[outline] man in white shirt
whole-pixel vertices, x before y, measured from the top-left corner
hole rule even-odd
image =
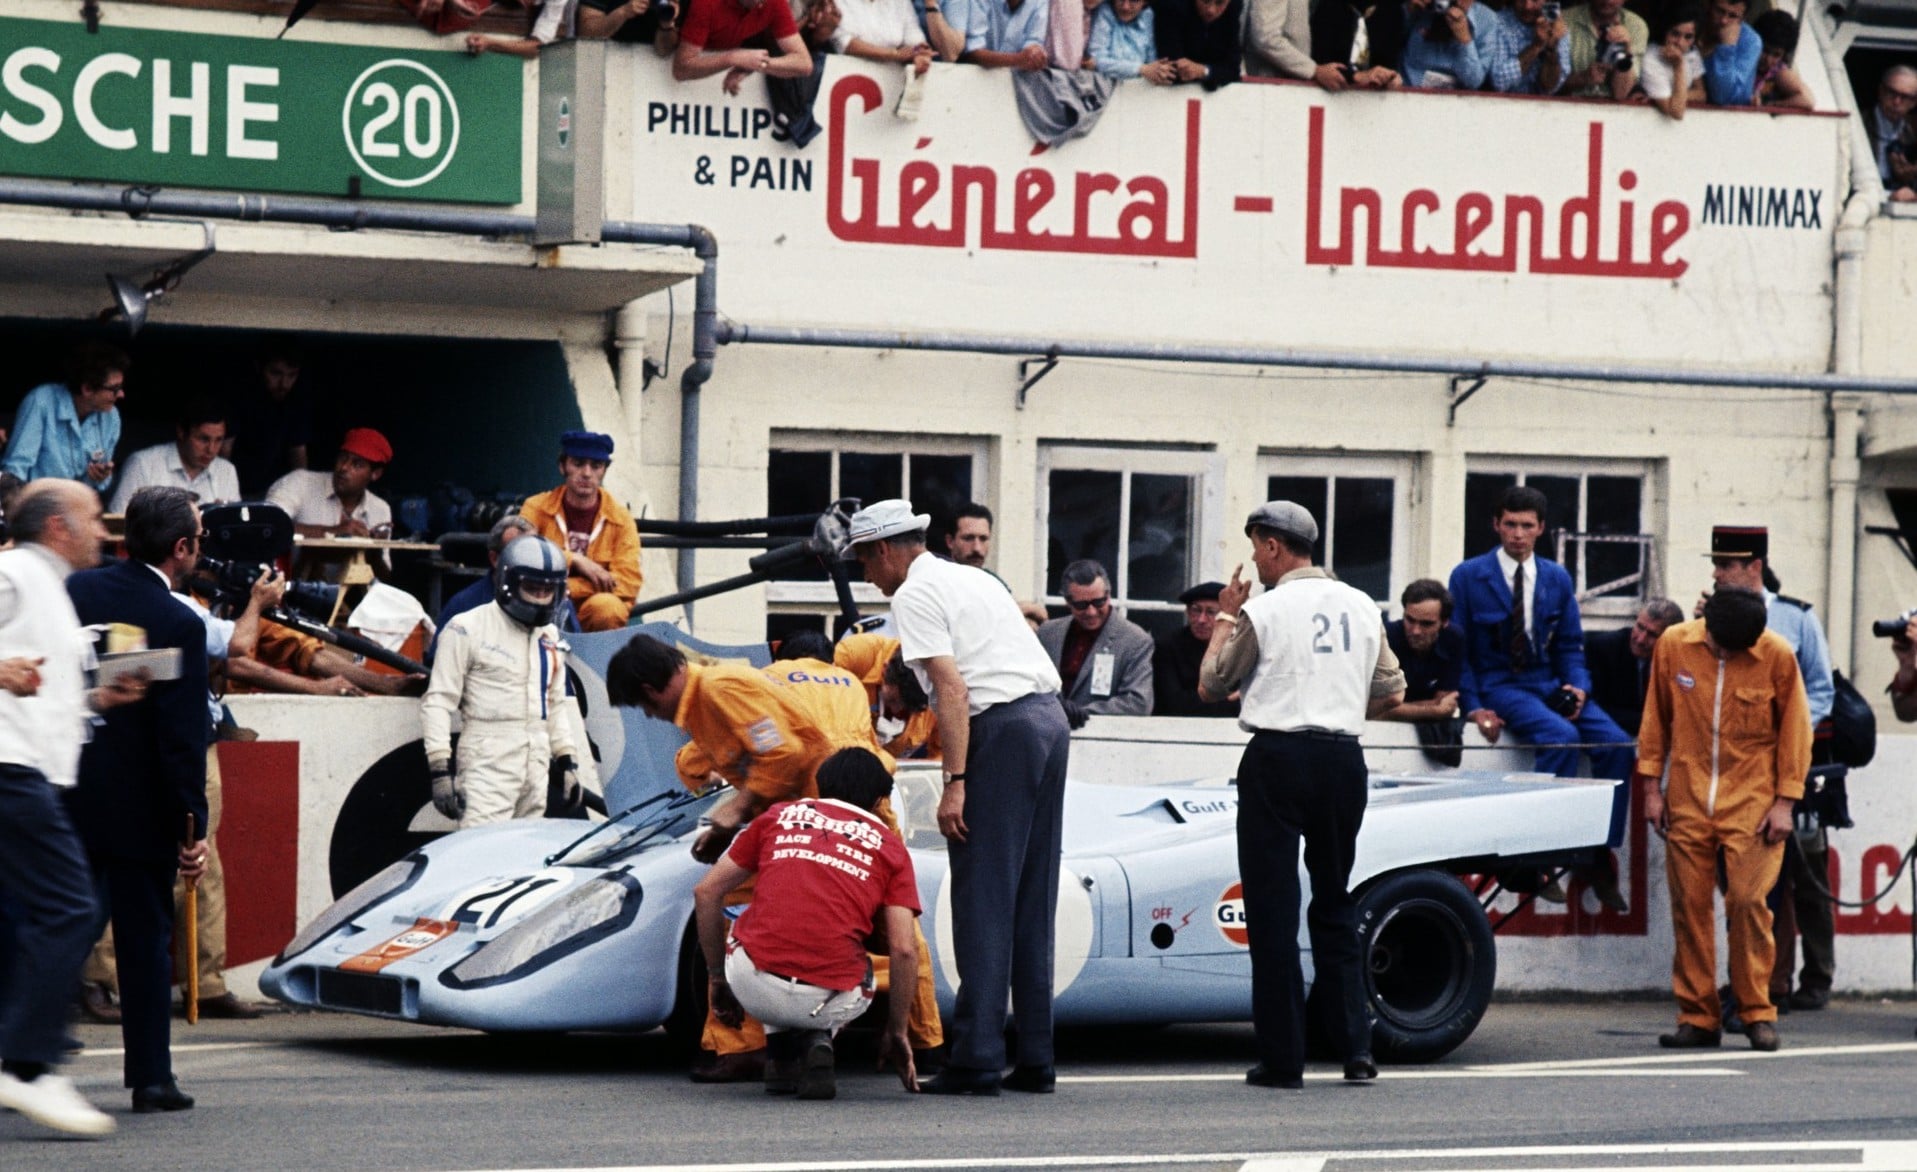
[[[0,889],[15,928],[6,996],[0,999],[0,1105],[60,1131],[96,1136],[113,1132],[115,1122],[80,1096],[68,1079],[52,1072],[63,1056],[64,1014],[81,964],[98,928],[90,863],[59,794],[76,784],[81,745],[87,737],[90,714],[143,696],[144,683],[128,682],[88,692],[85,677],[92,653],[63,584],[72,571],[98,565],[106,531],[97,494],[75,481],[41,480],[28,484],[8,519],[20,546],[0,553]]]
[[[943,746],[945,786],[938,811],[938,826],[949,842],[953,943],[960,983],[950,1038],[950,1066],[919,1086],[923,1093],[998,1095],[1001,1086],[1032,1093],[1051,1093],[1055,1083],[1052,1030],[1052,979],[1064,788],[1070,734],[1059,698],[1060,677],[1008,591],[987,571],[934,557],[924,547],[931,516],[914,513],[908,500],[875,502],[850,521],[847,544],[869,580],[892,600],[892,618],[904,659],[931,697]],[[1018,1026],[1015,1068],[1001,1079],[1006,1057],[1004,1038],[1008,985]]]
[[[110,507],[110,512],[123,514],[132,495],[141,488],[151,486],[178,486],[196,494],[202,506],[241,500],[238,472],[232,463],[218,455],[228,435],[224,409],[209,397],[195,397],[176,421],[176,441],[143,448],[126,458]]]
[[[310,537],[341,536],[368,537],[377,529],[391,530],[392,514],[389,504],[370,491],[370,484],[378,480],[393,457],[393,449],[382,433],[370,428],[352,428],[344,434],[331,473],[301,470],[286,473],[269,488],[266,501],[287,511],[298,533]]]
[[[1238,768],[1238,854],[1252,970],[1253,1021],[1260,1062],[1245,1075],[1249,1085],[1289,1089],[1302,1088],[1305,998],[1298,948],[1300,893],[1297,866],[1301,838],[1312,890],[1309,923],[1316,983],[1322,1003],[1342,1017],[1331,1040],[1343,1053],[1347,1081],[1374,1080],[1355,906],[1347,887],[1368,794],[1368,772],[1358,740],[1367,719],[1398,705],[1405,690],[1404,676],[1385,639],[1381,614],[1372,599],[1311,564],[1319,528],[1308,510],[1290,501],[1270,501],[1251,514],[1246,524],[1256,573],[1266,591],[1253,601],[1238,566],[1219,596],[1220,611],[1200,671],[1200,697],[1211,702],[1241,691],[1240,726],[1253,734]]]

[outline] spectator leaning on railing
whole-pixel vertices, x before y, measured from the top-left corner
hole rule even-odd
[[[920,75],[926,72],[935,54],[910,0],[840,0],[838,25],[830,40],[833,51],[849,56],[880,62],[911,64]]]
[[[1343,90],[1349,83],[1344,72],[1334,65],[1320,65],[1313,60],[1308,0],[1248,0],[1249,5],[1245,31],[1245,74],[1256,77],[1274,77],[1313,81],[1328,91]]]
[[[1570,36],[1570,74],[1562,91],[1570,96],[1607,97],[1622,101],[1628,98],[1636,85],[1649,45],[1649,29],[1642,17],[1625,9],[1622,0],[1592,0],[1565,10],[1564,17]]]
[[[1385,89],[1398,85],[1407,28],[1406,8],[1399,2],[1375,2],[1365,5],[1353,0],[1319,0],[1310,17],[1311,52],[1315,61],[1340,67],[1354,88]]]
[[[1412,16],[1403,58],[1404,82],[1415,88],[1477,90],[1483,86],[1487,76],[1485,47],[1499,19],[1495,10],[1471,0],[1408,0],[1407,9]]]
[[[1640,72],[1639,90],[1661,113],[1681,121],[1688,105],[1705,103],[1704,63],[1696,47],[1697,28],[1703,17],[1703,10],[1695,4],[1685,3],[1667,11],[1657,37],[1657,46],[1645,55]]]
[[[1091,67],[1088,50],[1094,15],[1103,6],[1103,0],[1049,0],[1051,8],[1048,18],[1046,45],[1049,60],[1053,67],[1070,71]]]
[[[1154,14],[1145,0],[1112,0],[1099,7],[1095,15],[1087,53],[1096,70],[1105,76],[1121,80],[1141,78],[1155,85],[1169,85],[1179,80],[1176,63],[1161,57],[1158,49]]]
[[[1880,82],[1877,105],[1863,120],[1886,191],[1892,201],[1905,202],[1917,200],[1917,130],[1912,121],[1913,108],[1917,108],[1917,69],[1899,63],[1887,69]]]
[[[1515,0],[1498,16],[1481,51],[1494,88],[1499,92],[1544,95],[1560,93],[1570,69],[1570,48],[1565,21],[1556,12],[1558,0]]]
[[[1748,106],[1752,104],[1758,62],[1763,46],[1755,31],[1743,21],[1746,9],[1745,0],[1709,0],[1708,18],[1699,30],[1699,50],[1704,60],[1706,93],[1710,104],[1721,106]]]
[[[1173,64],[1178,84],[1196,82],[1208,91],[1238,81],[1242,74],[1242,0],[1159,0],[1154,12],[1158,57]]]
[[[1050,60],[1046,45],[1049,22],[1049,0],[945,0],[944,18],[963,34],[963,47],[957,60],[986,67],[1036,71],[1050,68]]]
[[[674,80],[690,81],[723,73],[726,93],[737,95],[746,77],[756,74],[792,80],[810,75],[813,61],[785,0],[692,0],[680,28],[679,43],[673,59]],[[778,52],[762,47],[768,39]]]

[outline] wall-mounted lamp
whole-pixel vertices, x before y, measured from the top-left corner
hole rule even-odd
[[[99,320],[106,321],[118,315],[127,321],[129,336],[136,335],[145,323],[152,304],[177,288],[184,274],[215,253],[215,227],[210,221],[200,221],[205,237],[204,247],[197,252],[180,258],[158,270],[142,284],[131,277],[107,274],[106,279],[115,304],[101,312]]]

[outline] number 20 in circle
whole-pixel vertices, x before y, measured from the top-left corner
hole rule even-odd
[[[434,71],[415,61],[390,58],[366,68],[349,89],[342,114],[343,134],[354,161],[369,176],[389,186],[403,188],[422,186],[439,176],[451,162],[457,150],[460,128],[458,105],[450,88]]]

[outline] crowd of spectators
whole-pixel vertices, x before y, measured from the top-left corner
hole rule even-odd
[[[1696,105],[1809,109],[1813,98],[1792,67],[1800,30],[1795,16],[1760,0],[1592,0],[1572,6],[1553,0],[1243,0],[770,0],[547,0],[526,37],[468,36],[468,50],[536,56],[539,46],[570,35],[645,42],[672,59],[674,76],[683,81],[723,73],[733,94],[751,73],[796,80],[816,71],[820,54],[835,53],[910,66],[921,76],[935,59],[1031,73],[1053,70],[1161,85],[1197,84],[1209,90],[1246,76],[1310,81],[1328,91],[1416,88],[1567,96],[1651,105],[1675,119]],[[1907,188],[1913,165],[1906,168],[1896,187]]]

